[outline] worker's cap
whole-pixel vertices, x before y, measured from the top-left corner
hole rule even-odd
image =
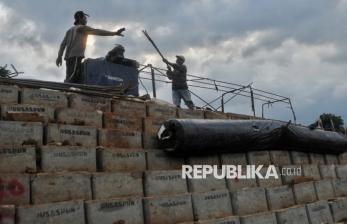
[[[182,60],[184,63],[185,61],[185,60],[184,56],[180,55],[177,55],[176,58]]]
[[[77,11],[74,15],[75,20],[76,20],[83,17],[84,16],[85,16],[89,17],[90,16],[82,11]]]

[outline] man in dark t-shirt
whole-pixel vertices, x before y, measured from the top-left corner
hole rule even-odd
[[[187,69],[185,65],[184,66],[185,58],[182,56],[176,56],[177,60],[176,59],[176,63],[172,63],[167,60],[168,59],[163,59],[163,62],[167,64],[168,71],[167,72],[167,76],[171,81],[172,79],[172,95],[173,103],[178,107],[180,107],[181,99],[183,99],[183,100],[189,109],[194,109],[194,105],[191,99],[191,97],[190,93],[188,89],[187,80]]]

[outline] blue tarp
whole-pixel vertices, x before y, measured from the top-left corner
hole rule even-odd
[[[118,64],[111,63],[107,61],[103,58],[89,59],[84,60],[83,70],[83,74],[84,84],[90,85],[109,86],[117,86],[122,85],[126,88],[130,87],[128,92],[125,93],[128,95],[139,96],[138,83],[138,77],[139,71],[135,68],[126,66]]]

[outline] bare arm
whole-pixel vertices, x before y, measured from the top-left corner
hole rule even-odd
[[[163,58],[163,62],[165,63],[169,66],[170,66],[174,67],[174,63],[169,62],[166,58]]]
[[[163,62],[165,63],[169,66],[173,67],[174,69],[184,73],[186,73],[186,71],[187,71],[185,66],[183,65],[179,65],[175,63],[170,62],[166,59],[164,57]]]
[[[59,51],[58,52],[58,56],[56,60],[56,64],[58,67],[62,65],[62,58],[67,42],[67,36],[66,34],[61,44],[60,45]]]
[[[167,70],[168,69],[166,73],[168,78],[168,79],[172,80],[172,75],[173,77],[172,71],[170,66],[167,66]]]
[[[186,73],[187,71],[186,67],[184,65],[180,65],[175,63],[171,63],[173,64],[171,65],[174,69],[179,71],[183,73]]]
[[[125,31],[125,28],[122,28],[114,32],[113,31],[109,31],[100,29],[95,29],[91,27],[87,26],[82,26],[77,29],[77,32],[80,32],[85,33],[89,35],[108,36],[113,36],[117,35],[119,36],[123,36],[122,32]]]

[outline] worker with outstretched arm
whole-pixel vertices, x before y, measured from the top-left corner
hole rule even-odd
[[[82,83],[82,60],[84,56],[87,40],[88,35],[109,36],[123,36],[122,32],[126,29],[122,28],[114,32],[100,29],[96,29],[89,26],[87,26],[87,18],[88,14],[86,14],[82,11],[77,11],[74,15],[75,22],[73,27],[68,30],[60,46],[57,59],[56,60],[56,64],[58,67],[62,65],[62,57],[65,50],[66,72],[66,78],[64,82]]]

